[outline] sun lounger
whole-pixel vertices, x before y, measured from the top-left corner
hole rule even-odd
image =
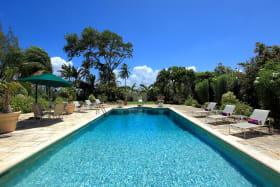
[[[272,132],[271,131],[269,122],[267,125],[266,121],[267,122],[268,115],[270,111],[268,110],[255,109],[250,117],[249,116],[248,122],[244,122],[240,123],[230,124],[229,129],[229,135],[230,133],[231,128],[237,128],[242,130],[244,134],[243,135],[245,139],[246,137],[246,132],[249,131],[256,130],[265,127],[269,128],[268,129],[268,133]]]
[[[94,100],[96,101],[96,104],[101,105],[103,107],[107,106],[108,105],[102,102],[98,99]]]
[[[214,109],[216,105],[216,103],[214,102],[210,102],[207,107],[203,110],[195,111],[192,112],[193,115],[205,115],[206,113],[206,115],[210,114],[210,111],[211,113]]]
[[[226,105],[224,109],[221,113],[222,114],[212,115],[208,116],[208,118],[213,119],[217,122],[217,120],[224,120],[230,117],[232,114],[236,106],[234,105]]]
[[[96,99],[95,102],[96,106],[101,109],[101,110],[104,114],[106,112],[105,108],[106,104],[105,105],[102,101],[101,103],[99,99]]]
[[[78,112],[87,110],[87,107],[86,107],[82,105],[79,105],[81,104],[77,101],[73,101],[73,102],[75,106],[75,111],[79,111]]]
[[[100,107],[99,107],[95,104],[91,103],[91,101],[89,100],[85,100],[85,101],[87,105],[90,110],[96,110],[96,114],[99,113]]]

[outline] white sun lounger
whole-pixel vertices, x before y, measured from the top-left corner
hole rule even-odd
[[[247,131],[256,130],[260,128],[267,127],[268,129],[268,133],[272,132],[271,131],[270,126],[270,124],[266,124],[268,116],[268,115],[270,111],[268,110],[255,109],[252,114],[249,118],[250,119],[254,120],[259,123],[257,124],[246,122],[231,124],[229,126],[229,135],[230,133],[231,128],[238,128],[242,130],[244,134],[243,135],[245,139],[246,137],[246,133]]]
[[[217,120],[225,120],[225,119],[230,117],[232,114],[236,106],[234,105],[226,105],[223,111],[221,112],[225,114],[225,115],[218,114],[216,115],[212,115],[208,116],[208,118],[213,119],[217,122]]]
[[[96,110],[96,114],[99,113],[100,107],[99,107],[95,104],[91,103],[91,101],[89,100],[85,100],[85,101],[87,105],[90,110]]]
[[[106,104],[102,103],[101,103],[99,99],[96,99],[95,102],[96,106],[101,109],[101,110],[104,114],[106,112],[105,108]]]
[[[193,111],[192,114],[195,115],[202,115],[206,114],[206,115],[213,111],[216,105],[216,103],[214,102],[210,102],[206,108],[205,110]]]
[[[78,101],[73,101],[73,102],[75,106],[75,111],[80,111],[78,112],[83,111],[87,110],[87,107],[86,107],[82,105],[80,105]]]

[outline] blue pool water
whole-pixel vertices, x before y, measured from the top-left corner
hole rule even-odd
[[[126,112],[123,114],[115,111],[105,117],[98,120],[91,124],[69,139],[59,145],[17,174],[10,178],[6,186],[103,186],[197,186],[256,186],[263,185],[259,179],[254,178],[224,156],[221,152],[216,150],[202,139],[178,125],[168,112]]]

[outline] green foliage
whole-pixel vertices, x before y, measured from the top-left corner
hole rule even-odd
[[[195,92],[200,103],[206,103],[204,102],[208,101],[209,97],[209,85],[208,80],[203,80],[203,81],[196,84],[195,87]]]
[[[44,110],[45,109],[49,107],[49,101],[41,97],[38,97],[38,101],[37,101],[41,106]]]
[[[53,102],[54,106],[57,104],[61,104],[66,102],[66,99],[62,97],[57,97],[54,102],[54,104]]]
[[[235,79],[231,76],[227,74],[223,74],[219,76],[212,80],[211,86],[214,93],[214,101],[220,103],[222,95],[227,92],[231,90],[233,90],[234,85],[235,81]]]
[[[237,104],[239,103],[239,101],[236,97],[233,92],[230,91],[222,95],[221,103],[225,105],[228,104],[234,104],[232,105]]]
[[[102,102],[107,102],[108,101],[108,97],[104,94],[100,94],[102,95],[98,95],[97,98]]]
[[[230,91],[224,94],[223,94],[221,103],[222,103],[221,107],[219,108],[224,109],[225,105],[231,104],[229,105],[235,105],[236,107],[234,111],[235,114],[239,114],[248,116],[252,114],[253,109],[252,107],[246,104],[239,101],[234,94],[234,93]]]
[[[98,70],[99,70],[100,80],[106,84],[115,81],[115,76],[113,72],[124,60],[124,59],[132,57],[133,47],[131,43],[124,43],[122,37],[113,32],[106,30],[99,32],[91,27],[87,27],[82,31],[80,39],[77,34],[67,34],[65,37],[67,43],[64,47],[64,50],[67,54],[70,60],[74,57],[84,56],[83,66],[88,68],[88,70],[93,67]]]
[[[189,106],[200,107],[200,106],[197,100],[193,99],[190,95],[184,103],[185,105]]]
[[[18,42],[18,38],[15,36],[14,35],[11,28],[9,28],[9,30],[7,34],[6,35],[2,29],[2,26],[0,22],[0,79],[5,80],[5,76],[6,68],[9,67],[14,67],[18,62],[19,64],[19,58],[17,57],[21,56],[21,51]]]
[[[88,99],[92,102],[90,103],[94,103],[96,99],[94,95],[93,94],[89,95],[89,98]]]
[[[28,113],[32,111],[32,106],[34,102],[34,98],[29,96],[25,96],[21,94],[17,94],[13,99],[12,98],[11,105],[14,111],[21,111],[23,113]]]
[[[279,99],[280,91],[280,61],[279,63],[271,62],[272,61],[266,63],[264,67],[259,73],[259,77],[256,78],[255,84],[260,102],[261,106],[265,109],[271,110],[270,116],[274,118],[276,124],[279,124],[280,120],[280,113],[279,115],[280,107],[280,97]]]
[[[26,49],[26,51],[24,53],[24,62],[22,67],[20,70],[21,77],[27,77],[36,73],[43,72],[47,72],[52,73],[52,66],[50,58],[47,52],[41,48],[39,47],[33,46]]]
[[[59,94],[61,97],[66,98],[68,102],[72,102],[72,101],[76,100],[76,88],[74,87],[66,87],[68,88],[64,88],[60,89]]]
[[[164,69],[160,71],[158,75],[155,83],[153,86],[158,88],[159,95],[160,94],[161,94],[165,96],[166,102],[171,103],[181,103],[189,96],[187,95],[192,95],[194,91],[195,80],[196,78],[195,74],[193,70],[188,70],[184,67],[183,67],[174,66],[167,69]]]

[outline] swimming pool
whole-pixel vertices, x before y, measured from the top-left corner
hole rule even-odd
[[[53,186],[81,186],[85,185],[96,186],[125,186],[181,186],[185,185],[206,186],[272,186],[277,184],[279,175],[220,140],[171,110],[164,109],[134,108],[132,109],[116,109],[89,124],[84,128],[34,156],[11,170],[0,178],[0,185],[11,186],[32,186],[36,185]]]

